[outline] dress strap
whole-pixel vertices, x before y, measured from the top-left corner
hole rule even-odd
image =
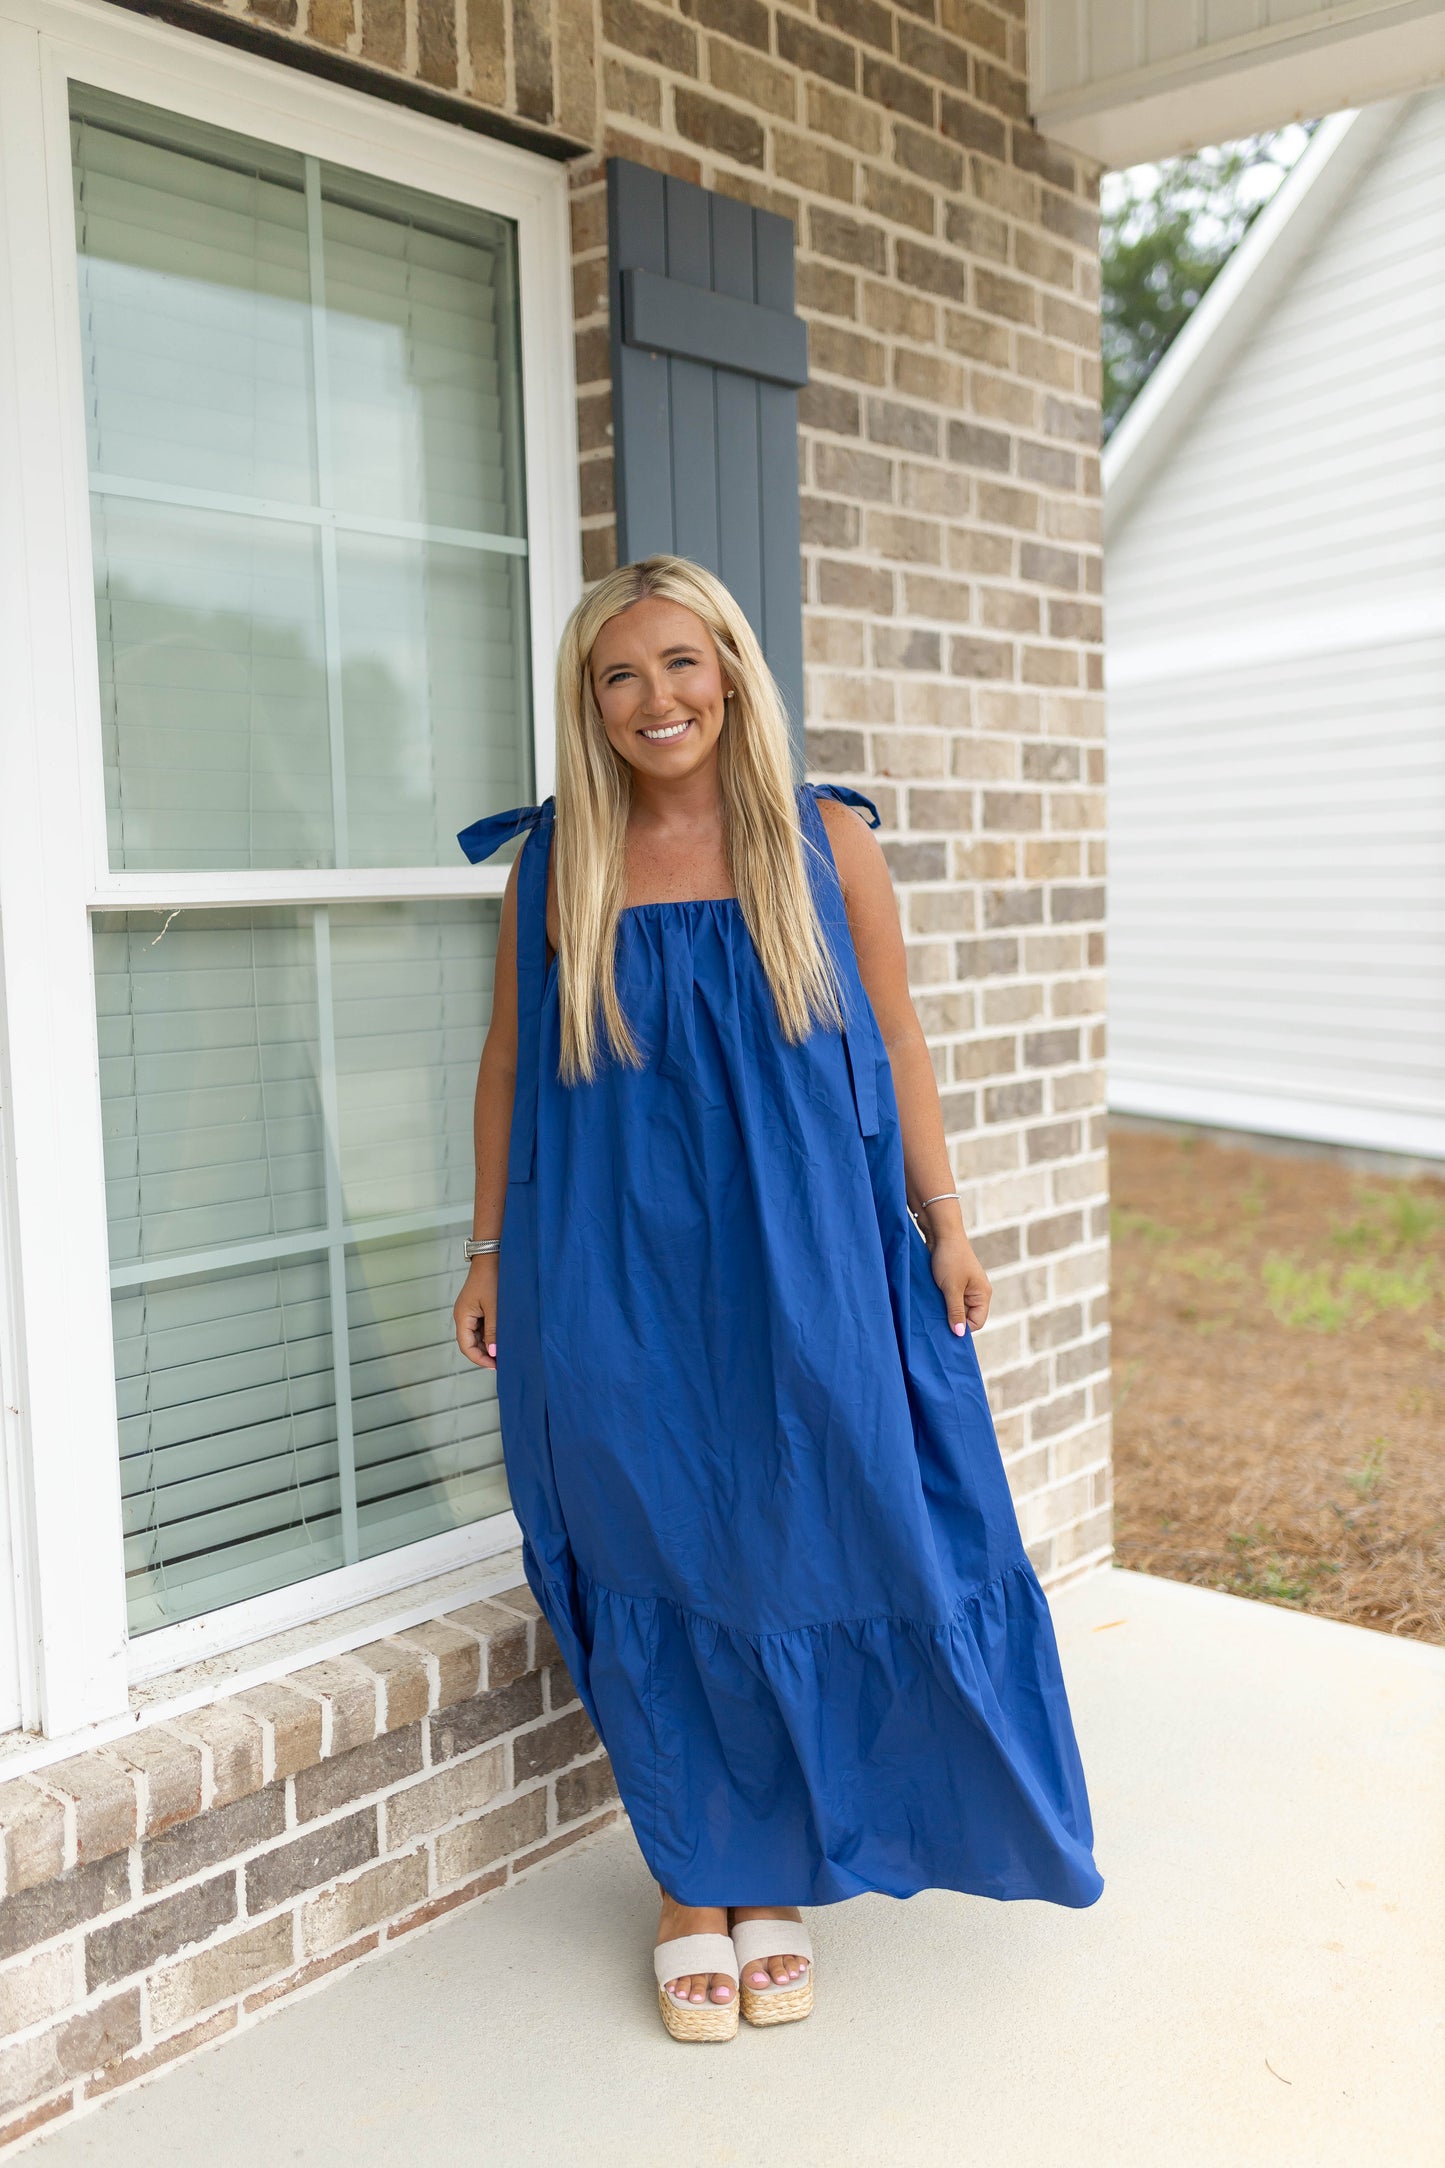
[[[860,1132],[865,1138],[879,1133],[875,1056],[868,1029],[868,998],[857,969],[856,954],[830,841],[817,807],[817,797],[827,795],[868,809],[873,815],[872,826],[881,825],[877,809],[865,796],[844,786],[803,783],[798,792],[804,836],[823,860],[823,870],[813,885],[818,910],[828,935],[843,986],[845,1013],[843,1036]]]
[[[852,807],[866,811],[871,817],[867,825],[876,830],[881,824],[881,817],[875,803],[865,795],[849,786],[837,784],[809,784],[804,786],[814,797],[827,796]]]
[[[534,829],[543,817],[545,806],[523,806],[485,816],[458,833],[457,840],[465,856],[473,863],[481,862],[495,853],[501,846],[526,830]],[[553,805],[550,798],[545,805]]]
[[[541,1051],[541,1015],[546,975],[546,897],[556,801],[550,796],[539,806],[526,806],[487,816],[457,834],[464,853],[474,864],[492,855],[502,844],[525,832],[529,836],[518,863],[516,941],[517,963],[517,1065],[507,1171],[508,1183],[531,1181],[534,1172]]]

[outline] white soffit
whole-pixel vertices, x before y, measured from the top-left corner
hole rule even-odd
[[[1280,12],[1265,0],[1233,0],[1223,18],[1244,25],[1233,37],[1208,36],[1208,27],[1222,11],[1168,0],[1028,0],[1029,111],[1040,132],[1106,167],[1117,168],[1186,152],[1350,107],[1361,107],[1445,81],[1445,0],[1296,0],[1285,21],[1264,19]]]
[[[1153,373],[1110,440],[1103,461],[1105,535],[1116,533],[1140,494],[1357,181],[1395,128],[1405,101],[1391,100],[1359,112],[1338,114],[1323,122],[1300,159],[1257,218]]]

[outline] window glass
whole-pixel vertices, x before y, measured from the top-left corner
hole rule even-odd
[[[455,833],[469,818],[531,795],[526,561],[515,232],[510,222],[94,91],[72,91],[74,173],[110,859],[116,869],[455,865]]]
[[[506,1507],[493,1377],[466,1363],[452,1337],[458,1238],[471,1225],[472,1097],[492,988],[497,905],[411,901],[340,906],[96,913],[94,923],[130,1623],[140,1633],[468,1523]]]

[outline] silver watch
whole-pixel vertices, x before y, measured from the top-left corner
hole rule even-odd
[[[463,1248],[466,1259],[470,1261],[474,1257],[498,1252],[502,1246],[500,1238],[478,1240],[471,1238],[464,1238]]]

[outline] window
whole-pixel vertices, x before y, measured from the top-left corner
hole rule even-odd
[[[72,88],[71,116],[109,859],[112,868],[224,868],[242,898],[249,868],[447,863],[466,809],[526,800],[531,786],[525,661],[526,579],[514,230],[508,223],[101,93]],[[100,913],[94,917],[129,1625],[133,1635],[464,1524],[505,1506],[493,1389],[458,1357],[448,1326],[456,1243],[471,1221],[470,1095],[488,1009],[495,906],[391,902],[378,906]]]
[[[84,1342],[103,1379],[66,1394],[53,1373],[74,1343],[44,1307],[66,1283],[55,1228],[24,1193],[11,1220],[30,1400],[19,1448],[31,1463],[38,1605],[60,1637],[41,1678],[41,1712],[108,1713],[120,1680],[444,1569],[512,1541],[493,1385],[455,1350],[450,1315],[472,1196],[471,1100],[490,999],[501,870],[467,867],[454,836],[471,818],[550,788],[549,660],[576,574],[563,174],[547,163],[99,9],[84,51],[52,43],[44,0],[0,0],[0,126],[33,152],[32,195],[7,210],[41,220],[49,278],[12,278],[11,316],[53,343],[60,367],[0,390],[22,466],[59,489],[65,521],[11,520],[8,546],[39,571],[28,615],[28,681],[9,679],[27,724],[32,865],[1,869],[17,1168],[82,1146],[65,1179],[82,1221],[71,1246],[109,1285],[111,1334]],[[71,652],[69,733],[55,729],[65,690],[41,641],[59,617]],[[44,188],[68,155],[75,217],[67,229]],[[47,1002],[66,1016],[47,1049],[21,1035]],[[69,818],[62,865],[37,842]],[[82,1601],[76,1551],[98,1578]],[[35,1113],[48,1081],[59,1122]]]
[[[451,865],[459,807],[514,804],[530,790],[525,509],[513,225],[79,86],[71,91],[75,209],[110,863],[112,868]]]

